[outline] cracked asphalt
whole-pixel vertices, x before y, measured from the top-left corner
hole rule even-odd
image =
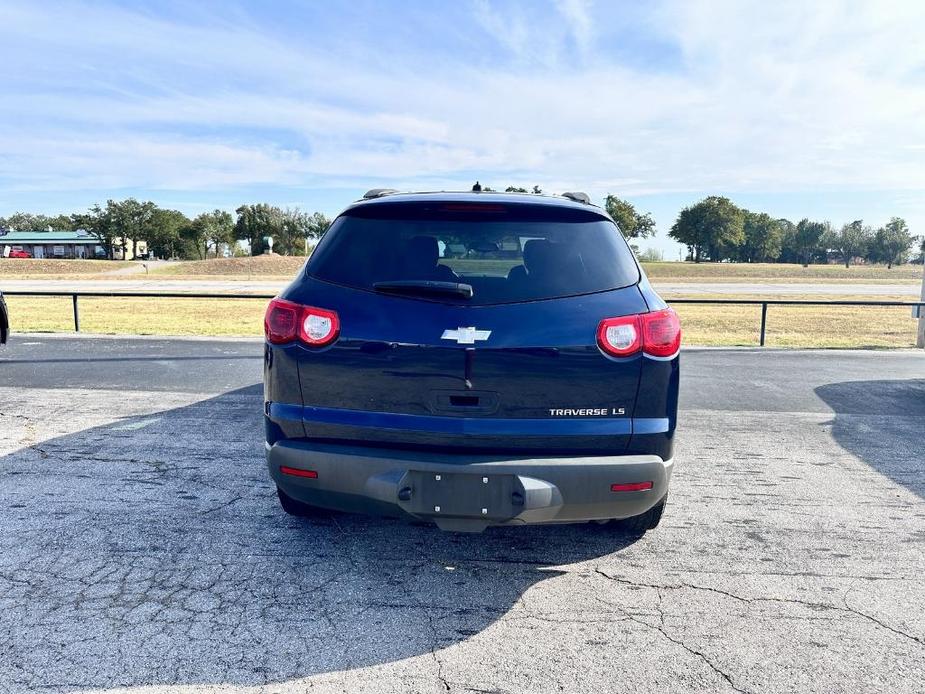
[[[261,421],[260,346],[258,342],[17,336],[0,353],[0,686],[3,692],[475,692],[925,692],[925,369],[925,354],[910,352],[691,350],[684,352],[678,464],[666,515],[659,529],[637,539],[599,525],[492,529],[477,536],[444,534],[431,527],[349,515],[297,521],[281,513],[264,469]]]

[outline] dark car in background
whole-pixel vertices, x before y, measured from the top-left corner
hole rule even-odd
[[[2,293],[0,293],[0,345],[5,344],[7,340],[9,331],[9,322],[7,306],[3,297]]]
[[[639,533],[657,526],[666,502],[672,469],[679,379],[680,326],[675,312],[654,292],[613,220],[579,193],[561,197],[483,192],[398,194],[393,191],[373,191],[338,216],[297,278],[268,307],[265,319],[265,413],[267,462],[284,510],[301,516],[319,508],[397,515],[432,521],[445,530],[479,531],[490,525],[620,520]]]

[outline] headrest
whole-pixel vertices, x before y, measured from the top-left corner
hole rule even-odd
[[[525,266],[529,274],[535,274],[544,273],[550,271],[555,261],[555,249],[552,243],[544,239],[531,239],[524,244],[523,255]]]
[[[418,266],[430,268],[437,265],[439,258],[439,248],[437,238],[429,236],[414,236],[407,243],[405,253],[405,259],[408,264],[412,266]]]

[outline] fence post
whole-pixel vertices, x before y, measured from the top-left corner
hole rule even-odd
[[[767,310],[768,306],[767,302],[762,302],[761,318],[760,333],[760,342],[759,346],[763,347],[765,346],[766,328],[766,322]]]
[[[76,294],[72,294],[73,312],[75,332],[80,332],[80,327],[78,305],[78,295]]]
[[[916,346],[919,348],[925,348],[925,306],[919,306],[919,315],[917,327],[917,335]],[[925,302],[925,262],[923,262],[923,273],[921,295],[920,301]],[[923,256],[925,256],[925,252],[923,252]]]

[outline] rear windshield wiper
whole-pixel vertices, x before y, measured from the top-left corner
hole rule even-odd
[[[375,282],[372,287],[378,292],[418,295],[441,295],[456,296],[468,299],[473,297],[473,289],[471,284],[440,281],[418,280],[403,280]]]

